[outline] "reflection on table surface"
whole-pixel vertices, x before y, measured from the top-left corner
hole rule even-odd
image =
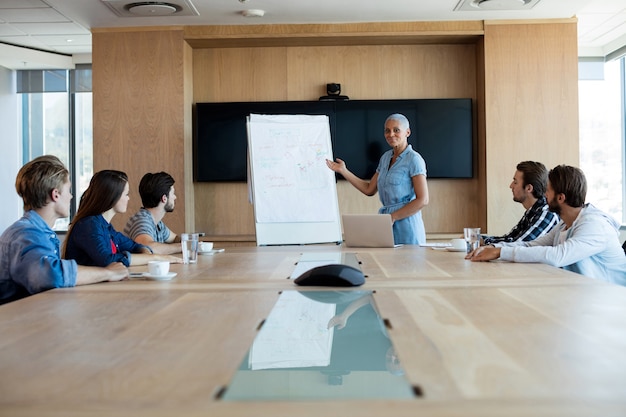
[[[247,400],[362,399],[389,399],[414,398],[414,391],[407,381],[370,291],[354,291],[286,291],[282,293],[254,341],[249,351],[222,398],[227,401]]]

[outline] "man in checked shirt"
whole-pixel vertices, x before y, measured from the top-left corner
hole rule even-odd
[[[523,205],[526,211],[516,226],[508,233],[502,236],[482,236],[484,245],[487,245],[500,242],[531,241],[545,234],[559,222],[559,216],[549,210],[545,195],[548,178],[548,170],[541,162],[525,161],[519,163],[510,186],[513,194],[513,200]]]

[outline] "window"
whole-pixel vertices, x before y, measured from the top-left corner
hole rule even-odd
[[[74,197],[70,213],[70,217],[75,213],[81,196],[93,174],[93,155],[91,65],[84,65],[72,70],[26,70],[17,72],[17,92],[21,94],[21,129],[23,152],[23,164],[43,154],[52,154],[60,158],[69,169]],[[58,231],[68,230],[69,218],[58,220],[54,229]]]
[[[625,141],[624,128],[625,124],[624,107],[625,85],[624,57],[612,61],[595,63],[593,74],[581,66],[579,84],[580,152],[580,166],[585,173],[588,183],[587,201],[609,214],[622,223],[626,225],[626,197]]]

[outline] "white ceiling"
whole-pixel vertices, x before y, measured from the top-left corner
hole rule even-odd
[[[378,22],[526,19],[578,18],[579,56],[604,56],[626,44],[626,0],[485,0],[479,9],[469,4],[472,0],[319,0],[312,1],[298,0],[162,0],[183,7],[183,11],[167,16],[137,16],[124,10],[122,6],[141,0],[0,0],[0,65],[13,69],[33,68],[46,65],[62,67],[61,62],[90,62],[91,28],[173,25],[220,25]],[[259,9],[265,12],[264,17],[243,17],[243,10]],[[157,13],[165,9],[149,6],[146,13]],[[123,10],[124,15],[117,14],[114,9]]]

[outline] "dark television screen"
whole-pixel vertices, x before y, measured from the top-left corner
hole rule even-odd
[[[409,120],[412,130],[408,141],[425,159],[429,178],[472,178],[473,164],[472,114],[471,99],[414,99],[410,100],[369,100],[326,102],[250,102],[224,103],[197,103],[196,108],[196,126],[194,138],[194,169],[196,181],[246,181],[247,149],[246,118],[250,113],[265,114],[325,114],[329,116],[333,154],[344,160],[351,171],[361,178],[370,178],[374,173],[380,157],[389,147],[383,135],[384,121],[391,113],[403,113]]]

